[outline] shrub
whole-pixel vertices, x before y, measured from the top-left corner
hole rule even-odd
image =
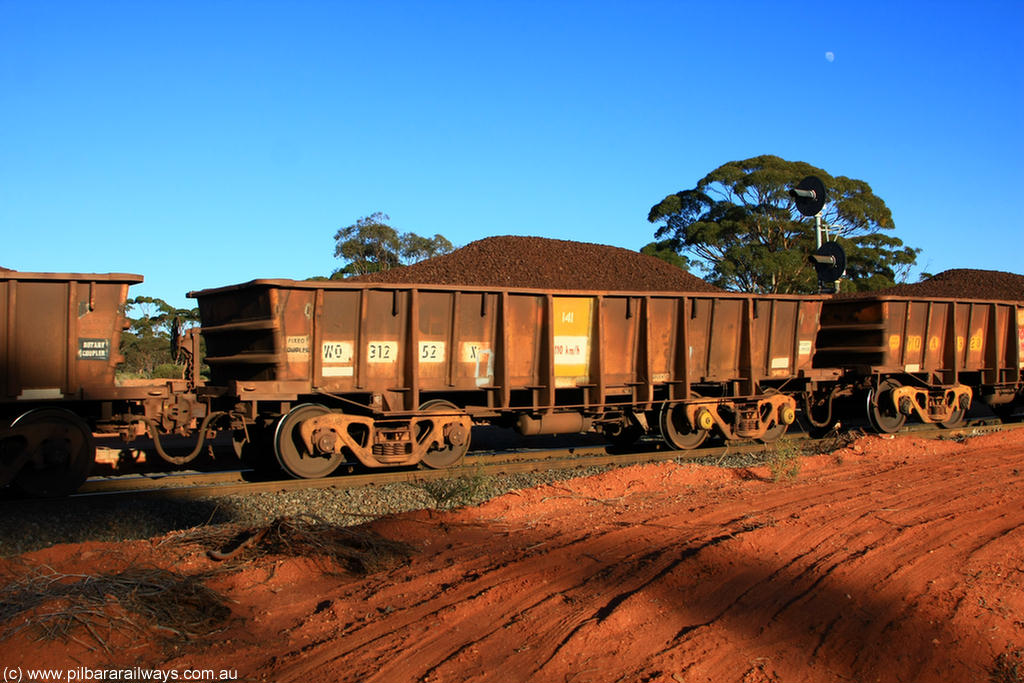
[[[163,363],[156,366],[153,371],[152,378],[183,379],[184,367],[173,363]]]
[[[771,472],[773,481],[778,481],[783,478],[793,479],[798,475],[800,468],[799,458],[801,451],[799,447],[789,441],[781,441],[775,445],[768,457],[768,465]]]

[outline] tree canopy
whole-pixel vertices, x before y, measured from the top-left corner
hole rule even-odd
[[[382,271],[452,252],[454,248],[451,242],[439,234],[429,238],[410,232],[401,234],[389,224],[390,216],[381,212],[375,212],[369,216],[358,219],[354,224],[339,229],[335,235],[335,256],[345,261],[345,265],[332,274],[333,279]]]
[[[805,162],[788,161],[770,154],[724,164],[701,179],[694,188],[668,195],[650,209],[648,221],[661,224],[654,234],[660,241],[647,246],[654,252],[670,249],[684,256],[707,274],[707,280],[720,287],[743,292],[792,293],[817,291],[817,276],[808,256],[815,250],[815,218],[801,216],[789,192],[804,176],[816,175],[824,182],[829,198],[821,216],[848,254],[843,290],[883,289],[905,279],[920,250],[905,246],[899,238],[885,232],[894,228],[890,210],[865,181],[830,174]]]
[[[199,323],[198,309],[178,309],[159,298],[139,296],[128,300],[125,306],[128,317],[129,327],[121,336],[121,351],[125,358],[121,371],[147,378],[159,377],[181,378],[184,368],[178,357],[178,342],[186,327]]]
[[[646,255],[653,256],[666,262],[687,271],[689,270],[689,261],[686,257],[679,253],[673,245],[671,240],[661,240],[663,241],[652,242],[641,248],[640,252]]]

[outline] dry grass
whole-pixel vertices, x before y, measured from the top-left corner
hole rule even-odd
[[[27,629],[33,631],[38,639],[76,641],[91,649],[98,647],[111,652],[110,638],[115,631],[155,632],[164,638],[187,639],[208,635],[216,631],[231,613],[226,598],[205,586],[204,576],[187,576],[156,568],[132,568],[118,573],[90,574],[63,574],[45,566],[29,567],[0,590],[0,641]],[[80,631],[86,632],[92,642],[83,641],[75,634]]]
[[[362,527],[346,527],[332,524],[314,515],[301,515],[276,519],[265,526],[242,528],[230,525],[218,527],[200,527],[176,536],[175,543],[197,543],[212,549],[207,552],[212,559],[228,562],[243,561],[269,555],[301,556],[318,560],[323,571],[334,574],[338,569],[357,574],[366,574],[385,569],[409,558],[415,550],[407,544],[384,538],[372,531]]]
[[[767,464],[771,473],[772,481],[777,482],[784,478],[791,479],[798,477],[800,469],[800,457],[803,453],[802,449],[794,442],[784,440],[776,443],[767,455]]]
[[[1008,647],[1006,651],[997,656],[993,666],[990,670],[990,683],[1021,683],[1024,679],[1024,648],[1012,648]]]
[[[276,519],[263,527],[242,529],[234,525],[203,526],[167,536],[159,543],[171,558],[175,547],[204,547],[212,558],[223,562],[215,569],[187,575],[159,568],[134,567],[115,573],[65,574],[44,565],[15,567],[0,579],[0,642],[28,629],[39,640],[75,641],[87,648],[111,652],[124,643],[125,634],[147,635],[165,641],[178,641],[207,636],[218,631],[232,614],[226,598],[206,585],[207,579],[244,568],[246,561],[269,555],[313,558],[325,573],[345,572],[367,574],[409,558],[414,551],[410,545],[388,540],[362,527],[338,527],[312,515]]]
[[[830,431],[822,436],[814,447],[815,452],[821,454],[828,454],[846,447],[850,445],[860,438],[867,434],[861,429],[843,429],[839,423]]]
[[[486,482],[486,478],[479,470],[468,473],[459,473],[453,470],[450,476],[432,479],[417,481],[413,485],[422,490],[433,500],[437,509],[444,510],[474,503]]]

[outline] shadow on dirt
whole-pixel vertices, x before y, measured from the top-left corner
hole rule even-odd
[[[801,680],[916,680],[954,665],[979,673],[993,662],[983,644],[963,643],[964,635],[949,628],[950,606],[928,591],[931,583],[943,579],[947,566],[924,562],[909,581],[896,575],[906,568],[891,565],[893,537],[884,543],[861,545],[854,537],[825,541],[819,533],[809,532],[805,544],[788,537],[773,543],[775,519],[755,513],[731,520],[702,520],[693,528],[684,522],[561,538],[529,529],[510,531],[474,525],[466,529],[473,541],[444,557],[444,566],[465,567],[464,579],[444,584],[437,594],[424,600],[444,614],[453,634],[444,646],[452,656],[471,648],[496,658],[492,665],[507,671],[529,672],[523,679],[551,680],[586,660],[616,680],[663,680],[663,676],[681,675],[704,658],[735,660],[734,681],[744,677],[743,661],[776,658],[780,672],[820,672]],[[520,577],[545,576],[542,589],[526,584],[517,598],[488,603],[489,628],[458,628],[460,608]],[[460,669],[445,670],[445,659],[436,661],[437,654],[412,647],[395,656],[421,676],[458,677]],[[395,642],[412,642],[416,624],[436,616],[399,609],[390,618]],[[358,658],[360,633],[326,646],[323,655],[333,662]],[[395,570],[387,581],[403,587],[406,574],[422,573],[415,558],[410,568]],[[517,651],[529,652],[529,657],[519,657],[501,643],[515,643]],[[390,538],[401,540],[399,529],[388,528]],[[629,642],[628,658],[615,645]],[[610,656],[593,645],[608,642]],[[451,543],[457,527],[443,532]],[[386,592],[379,600],[394,605]],[[930,550],[923,545],[918,551],[924,557]]]

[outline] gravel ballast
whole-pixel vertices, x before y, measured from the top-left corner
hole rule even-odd
[[[281,517],[313,514],[329,523],[347,526],[367,522],[386,515],[421,509],[447,509],[467,505],[474,505],[509,492],[597,474],[613,466],[581,466],[574,468],[512,474],[480,475],[471,466],[452,470],[450,477],[438,480],[349,488],[320,488],[221,496],[211,494],[209,498],[183,499],[154,492],[143,495],[87,496],[56,500],[7,500],[0,502],[5,523],[0,526],[0,557],[12,556],[62,543],[75,543],[88,541],[115,542],[156,537],[170,532],[206,525],[230,524],[244,526],[261,526]],[[764,452],[746,453],[741,447],[730,455],[679,460],[698,464],[738,468],[763,464],[767,456]]]
[[[11,556],[61,543],[92,541],[120,541],[151,538],[173,531],[211,524],[264,525],[282,516],[313,515],[333,524],[346,525],[360,524],[385,515],[420,509],[445,509],[462,505],[475,504],[511,491],[597,473],[608,468],[581,467],[569,470],[487,476],[476,476],[471,469],[452,470],[452,478],[414,483],[400,483],[354,488],[321,488],[210,497],[199,499],[185,499],[153,493],[103,497],[93,496],[54,500],[6,500],[2,504],[5,523],[0,528],[0,556]]]

